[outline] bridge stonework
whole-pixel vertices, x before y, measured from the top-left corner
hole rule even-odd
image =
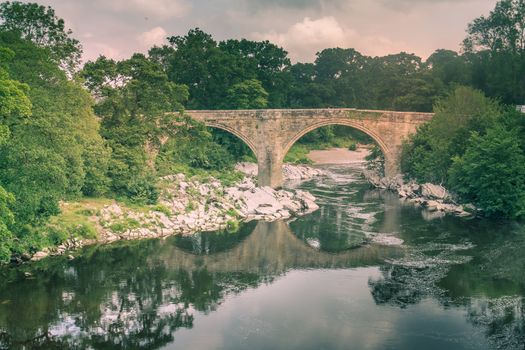
[[[359,130],[370,136],[380,147],[385,157],[385,175],[389,177],[394,176],[399,173],[400,158],[402,142],[423,123],[429,121],[434,115],[430,113],[382,111],[349,109],[273,109],[269,110],[191,110],[185,112],[196,120],[200,121],[211,127],[225,130],[237,136],[249,146],[257,158],[259,173],[258,177],[259,185],[276,188],[283,185],[282,168],[284,157],[294,143],[307,133],[321,127],[329,125],[345,125]]]

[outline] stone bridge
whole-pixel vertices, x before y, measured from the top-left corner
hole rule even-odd
[[[329,125],[345,125],[359,130],[370,136],[381,149],[385,157],[385,176],[395,176],[399,171],[399,165],[402,142],[409,134],[414,133],[419,125],[431,119],[434,114],[428,113],[381,111],[371,110],[343,109],[273,109],[271,110],[190,110],[185,112],[196,120],[200,121],[211,127],[225,130],[235,135],[248,145],[258,160],[259,178],[259,185],[263,186],[280,187],[283,181],[282,172],[283,159],[294,143],[307,133],[321,127]]]

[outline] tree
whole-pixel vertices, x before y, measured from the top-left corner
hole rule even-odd
[[[235,162],[231,153],[228,152],[228,148],[216,143],[212,134],[208,128],[203,124],[195,121],[188,116],[184,116],[179,119],[176,131],[176,135],[168,140],[161,148],[157,162],[157,166],[162,174],[170,174],[174,167],[180,169],[185,167],[193,169],[214,170],[223,171],[232,169]]]
[[[462,156],[456,156],[450,169],[450,182],[454,190],[466,201],[471,201],[484,210],[487,215],[511,218],[525,217],[525,155],[520,146],[520,139],[516,130],[506,130],[501,124],[489,129],[483,136],[476,132],[470,137],[466,151]]]
[[[10,136],[10,132],[9,125],[13,119],[20,117],[28,117],[31,113],[31,103],[27,95],[28,86],[17,81],[10,79],[8,74],[5,69],[5,62],[13,58],[14,54],[11,50],[0,47],[0,147],[6,144]],[[14,217],[11,208],[15,200],[14,196],[5,190],[0,181],[0,264],[8,262],[11,256],[11,248],[13,244],[13,237],[10,228],[14,223]]]
[[[51,58],[54,60],[70,73],[74,71],[80,61],[82,49],[78,40],[70,37],[72,31],[65,28],[64,20],[56,16],[54,11],[51,7],[47,7],[34,3],[24,3],[17,1],[12,2],[6,1],[0,5],[0,31],[9,31],[16,32],[21,38],[29,40],[40,47],[49,49],[51,53]]]
[[[111,179],[110,187],[114,193],[132,198],[142,202],[155,202],[157,197],[155,167],[155,157],[166,138],[174,135],[177,122],[177,116],[183,109],[182,104],[188,97],[187,87],[170,82],[160,63],[139,54],[134,54],[130,59],[117,62],[101,57],[96,62],[88,62],[81,73],[86,81],[86,86],[100,98],[95,108],[96,113],[103,119],[101,133],[108,142],[112,150],[111,160],[107,163],[108,173]],[[101,182],[93,180],[93,185]]]
[[[228,108],[235,109],[262,109],[267,107],[268,101],[268,94],[261,84],[261,82],[255,79],[247,80],[232,86],[227,92],[226,104]]]
[[[291,85],[289,89],[287,106],[291,108],[319,108],[327,106],[327,102],[331,97],[330,95],[334,93],[332,87],[325,84],[320,83],[316,81],[316,66],[311,63],[297,63],[289,68],[291,79]]]
[[[488,50],[492,52],[502,51],[521,52],[525,50],[525,0],[501,0],[496,5],[495,9],[491,11],[488,17],[482,16],[476,19],[468,25],[468,35],[462,44],[466,52],[475,52],[483,50]]]
[[[30,115],[32,106],[27,94],[29,89],[28,85],[23,84],[18,81],[10,79],[7,70],[7,62],[13,60],[15,55],[13,51],[7,48],[1,47],[0,48],[0,120],[1,125],[5,126],[6,128],[3,134],[7,136],[7,127],[11,121],[11,119],[20,116],[26,117]],[[7,138],[2,139],[0,138],[3,142]]]
[[[426,64],[430,69],[431,75],[438,79],[444,84],[448,86],[455,85],[466,85],[471,82],[470,69],[466,60],[465,57],[461,56],[455,51],[442,49],[438,49],[427,59]]]
[[[333,49],[326,49],[317,54],[315,62],[315,81],[320,84],[328,87],[331,91],[330,98],[324,101],[325,105],[331,107],[356,107],[359,103],[359,94],[364,90],[363,81],[363,69],[367,59],[354,49],[347,49],[335,48]]]
[[[249,79],[253,77],[261,82],[262,86],[268,93],[268,106],[271,108],[277,108],[285,106],[289,86],[291,82],[288,70],[291,65],[290,59],[287,57],[288,53],[280,47],[268,41],[250,41],[245,39],[239,40],[229,40],[220,42],[218,46],[221,50],[236,57],[236,61],[243,63],[243,71],[239,79]]]
[[[98,122],[92,111],[93,101],[87,92],[75,80],[69,80],[65,72],[60,69],[48,48],[40,47],[12,32],[0,32],[0,46],[8,47],[15,55],[13,59],[2,61],[11,78],[19,81],[25,84],[28,98],[32,106],[31,115],[17,113],[12,115],[3,123],[9,127],[11,137],[0,149],[0,180],[5,188],[14,194],[17,200],[12,205],[16,221],[13,229],[17,236],[23,232],[25,236],[32,239],[39,236],[35,234],[26,234],[28,227],[41,225],[50,216],[59,213],[58,201],[93,191],[86,186],[86,180],[93,182],[102,181],[105,176],[103,166],[104,160],[101,156],[105,147],[104,142],[98,133]],[[91,152],[98,154],[95,162]],[[23,103],[16,103],[20,110]],[[2,87],[10,86],[2,83]],[[101,168],[95,169],[100,164]]]
[[[401,166],[404,173],[421,181],[427,182],[446,182],[448,178],[448,170],[451,165],[453,157],[462,155],[467,147],[467,142],[472,132],[477,132],[482,135],[485,133],[486,129],[494,125],[497,119],[501,114],[501,107],[495,102],[487,98],[480,92],[467,87],[459,87],[437,102],[434,108],[435,114],[433,119],[418,130],[403,147]]]
[[[162,60],[170,62],[167,74],[172,82],[188,86],[189,92],[188,108],[203,109],[219,109],[226,97],[226,91],[233,85],[246,79],[255,78],[255,76],[245,76],[247,62],[241,60],[236,56],[221,50],[212,36],[197,28],[189,31],[186,36],[173,36],[168,39],[174,50],[163,50],[169,54],[173,54],[167,59]]]
[[[0,186],[0,264],[8,262],[11,256],[11,248],[13,244],[13,236],[9,228],[14,222],[14,216],[10,208],[10,207],[14,201],[14,196],[10,193],[7,192],[4,188]]]

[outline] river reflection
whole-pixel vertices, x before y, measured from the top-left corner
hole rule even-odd
[[[250,349],[421,349],[525,349],[524,297],[525,293],[525,230],[523,225],[444,217],[430,220],[421,210],[404,204],[389,193],[371,190],[357,177],[356,171],[334,168],[334,176],[299,185],[318,196],[322,210],[292,222],[248,223],[235,233],[203,233],[188,237],[121,243],[108,246],[86,248],[76,259],[54,258],[18,268],[0,270],[0,349],[125,348]],[[406,242],[401,246],[367,245],[355,247],[380,234],[394,236]]]

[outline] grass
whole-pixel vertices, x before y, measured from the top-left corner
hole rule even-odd
[[[228,220],[226,224],[226,232],[231,233],[236,233],[240,229],[240,225],[239,221],[235,220]]]
[[[150,209],[153,211],[156,211],[164,214],[169,217],[173,215],[172,211],[167,207],[165,205],[159,204],[154,206]]]
[[[171,175],[181,173],[185,175],[188,179],[194,178],[201,182],[206,182],[212,177],[220,181],[222,185],[227,187],[232,185],[241,180],[243,177],[242,173],[239,172],[232,168],[231,169],[213,170],[205,169],[193,168],[187,165],[181,164],[173,164],[169,167],[158,171],[160,176]],[[245,160],[253,161],[257,161],[249,157]]]
[[[125,219],[120,220],[113,223],[109,226],[109,229],[113,232],[118,233],[122,233],[126,231],[136,229],[141,227],[141,225],[137,220],[129,218],[125,218]]]
[[[96,239],[98,235],[96,224],[92,217],[97,215],[105,206],[112,204],[116,201],[108,198],[83,198],[73,202],[65,202],[61,204],[61,214],[51,217],[45,229],[49,246],[58,245],[71,238],[92,239]],[[129,210],[136,212],[147,213],[153,210],[162,212],[169,216],[173,215],[167,207],[160,205],[151,206],[134,203],[127,200],[123,200],[118,202],[125,212]],[[111,223],[109,229],[116,233],[121,233],[131,229],[135,229],[141,226],[136,219],[125,218]]]
[[[193,211],[197,209],[197,208],[194,202],[192,201],[191,201],[186,205],[185,210],[185,212],[188,213]]]
[[[284,163],[299,164],[311,164],[313,163],[307,156],[311,150],[310,145],[300,144],[296,144],[292,146],[292,147],[286,155],[284,159]]]
[[[100,198],[84,198],[74,202],[66,202],[61,204],[61,214],[51,217],[44,230],[46,234],[49,245],[58,245],[71,238],[96,239],[98,235],[95,222],[90,218],[99,212],[104,206],[112,203],[112,199]]]
[[[227,210],[226,214],[231,217],[235,218],[239,218],[239,214],[236,209],[231,208]]]

